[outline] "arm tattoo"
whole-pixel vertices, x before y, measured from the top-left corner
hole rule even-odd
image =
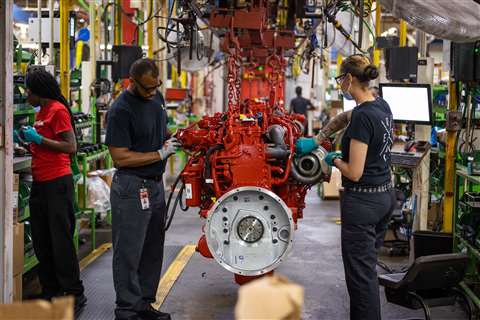
[[[321,143],[324,140],[340,130],[345,128],[348,124],[351,118],[352,111],[350,110],[351,111],[344,112],[340,114],[335,117],[323,128],[320,131],[316,138],[317,143]]]

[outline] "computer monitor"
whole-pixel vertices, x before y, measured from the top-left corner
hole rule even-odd
[[[431,90],[431,86],[428,84],[410,84],[384,83],[379,86],[380,95],[390,106],[393,116],[394,121],[399,123],[431,124],[432,105]]]
[[[349,100],[344,97],[343,98],[343,111],[349,111],[356,107],[357,106],[357,102],[356,104],[355,100]]]

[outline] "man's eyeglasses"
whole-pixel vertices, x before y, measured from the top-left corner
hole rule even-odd
[[[161,80],[159,80],[159,84],[151,87],[146,87],[139,81],[135,79],[133,79],[136,84],[139,85],[142,89],[148,93],[152,92],[156,90],[163,84]]]
[[[348,73],[344,73],[340,75],[336,77],[335,76],[335,80],[337,84],[337,85],[341,85],[342,81],[343,81],[347,74]]]

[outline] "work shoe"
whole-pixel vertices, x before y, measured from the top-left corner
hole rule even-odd
[[[76,314],[81,311],[84,306],[85,306],[87,302],[87,298],[83,293],[82,295],[76,296],[75,297],[74,310],[75,314]]]
[[[140,318],[144,320],[171,320],[171,318],[170,314],[158,311],[151,306],[149,305],[147,309],[140,311],[137,312]]]

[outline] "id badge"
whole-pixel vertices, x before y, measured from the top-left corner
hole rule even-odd
[[[140,199],[142,210],[146,210],[150,208],[149,198],[148,189],[146,188],[141,188],[139,191]]]

